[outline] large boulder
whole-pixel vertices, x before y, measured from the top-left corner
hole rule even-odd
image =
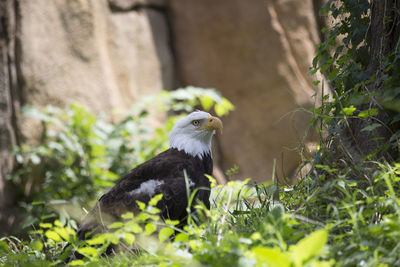
[[[263,181],[271,179],[274,159],[278,160],[276,168],[280,177],[293,176],[300,160],[299,153],[295,151],[308,128],[309,118],[308,114],[298,109],[312,107],[314,102],[312,97],[316,89],[307,73],[310,64],[314,55],[314,49],[318,41],[318,34],[311,0],[302,1],[290,0],[273,1],[255,0],[251,1],[235,0],[170,0],[170,14],[173,36],[173,42],[176,58],[177,71],[182,83],[203,87],[215,87],[236,106],[236,110],[228,117],[224,119],[224,134],[219,140],[219,161],[225,170],[237,164],[239,168],[239,178],[250,177],[257,181]]]
[[[164,89],[173,89],[173,64],[170,50],[168,29],[165,17],[162,13],[142,6],[134,10],[120,8],[114,12],[107,0],[19,0],[20,22],[20,59],[18,63],[20,67],[20,76],[24,82],[22,88],[23,103],[39,107],[50,104],[60,106],[75,102],[83,103],[95,111],[111,111],[115,109],[126,110],[144,95],[157,93]],[[31,137],[36,128],[31,122],[21,119],[20,128],[24,136]]]

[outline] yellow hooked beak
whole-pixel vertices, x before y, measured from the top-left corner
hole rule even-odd
[[[202,130],[219,130],[221,133],[222,135],[223,126],[222,122],[218,117],[211,116],[207,118],[209,119],[208,120],[207,124],[204,125],[197,129]]]

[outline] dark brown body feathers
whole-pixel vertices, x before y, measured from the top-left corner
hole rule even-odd
[[[78,233],[79,239],[84,239],[87,232],[96,232],[101,231],[98,227],[106,221],[107,222],[118,219],[124,213],[130,211],[137,212],[138,208],[136,202],[138,200],[142,202],[147,203],[153,196],[162,193],[163,197],[160,201],[157,206],[161,211],[162,218],[168,218],[174,220],[184,221],[187,215],[186,208],[188,204],[184,171],[185,170],[189,179],[192,181],[190,189],[201,188],[196,195],[196,199],[202,201],[209,210],[210,204],[209,200],[210,192],[210,184],[208,179],[205,174],[211,175],[213,166],[211,155],[204,155],[202,159],[189,155],[183,151],[179,151],[176,149],[168,149],[155,157],[139,165],[121,178],[114,187],[102,196],[80,226]],[[155,189],[152,195],[136,190],[145,182],[150,180],[163,181]],[[101,216],[101,224],[99,221]]]

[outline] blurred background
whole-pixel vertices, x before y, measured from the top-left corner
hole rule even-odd
[[[2,207],[11,209],[13,200],[11,187],[7,187],[6,177],[15,164],[10,146],[36,143],[41,137],[42,132],[39,122],[20,114],[21,107],[28,105],[40,109],[48,105],[64,108],[71,103],[79,103],[87,107],[96,114],[106,114],[109,121],[119,121],[118,111],[129,110],[133,104],[143,103],[145,97],[188,86],[214,88],[234,105],[235,109],[222,118],[224,125],[224,134],[217,136],[214,152],[218,175],[226,179],[224,172],[236,165],[239,169],[228,179],[242,179],[250,177],[257,182],[271,180],[275,160],[278,179],[290,181],[296,177],[301,157],[311,148],[314,138],[309,129],[310,114],[304,111],[313,107],[317,101],[319,88],[312,83],[320,78],[308,75],[316,47],[320,42],[321,23],[318,13],[322,1],[314,0],[143,0],[2,0],[1,5],[0,133],[1,143],[0,201]],[[164,124],[168,112],[162,110],[151,115],[152,126]]]

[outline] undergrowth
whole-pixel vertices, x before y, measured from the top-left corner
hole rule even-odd
[[[307,161],[311,169],[305,177],[291,186],[282,186],[268,182],[259,185],[232,181],[224,186],[216,185],[212,177],[211,210],[206,210],[200,203],[195,207],[203,211],[192,213],[185,228],[178,230],[174,221],[160,221],[155,205],[161,196],[155,197],[149,205],[140,204],[142,211],[139,215],[125,214],[122,222],[116,222],[108,226],[109,232],[97,235],[85,242],[76,239],[77,221],[82,215],[82,207],[89,208],[104,190],[129,169],[165,149],[167,145],[167,135],[176,119],[171,116],[164,125],[153,132],[148,131],[148,105],[155,103],[161,104],[162,110],[191,110],[197,105],[206,110],[213,109],[220,117],[234,108],[230,102],[214,91],[195,88],[167,93],[149,99],[132,110],[118,123],[110,123],[104,118],[98,118],[82,106],[74,105],[65,110],[48,108],[43,112],[31,109],[26,110],[27,114],[41,120],[44,131],[39,146],[25,146],[14,149],[20,168],[9,178],[22,196],[21,206],[24,210],[25,219],[21,229],[29,229],[28,236],[21,238],[13,236],[0,238],[0,264],[7,266],[48,266],[62,264],[74,249],[86,256],[83,260],[72,260],[68,265],[109,266],[344,266],[400,266],[400,212],[399,113],[399,44],[392,52],[381,56],[377,72],[373,73],[369,70],[371,11],[371,0],[331,0],[325,4],[322,11],[334,18],[332,28],[323,30],[326,39],[318,48],[311,73],[320,72],[325,75],[329,89],[325,89],[320,106],[310,111],[314,116],[311,123],[320,135],[320,143],[312,158]],[[390,135],[371,139],[376,148],[366,155],[356,146],[364,140],[356,140],[351,128],[355,121],[364,127],[359,130],[369,136],[384,128]],[[100,256],[111,243],[118,248],[115,256]],[[396,26],[399,20],[391,20],[386,21]],[[234,173],[237,167],[227,171],[228,176]],[[384,157],[384,152],[390,152],[391,158]],[[374,86],[378,86],[381,90],[373,91]],[[200,213],[208,215],[197,218]]]
[[[182,229],[176,228],[177,221],[161,221],[155,206],[161,196],[156,196],[147,206],[140,204],[142,211],[139,215],[125,214],[122,221],[108,225],[109,232],[96,235],[87,241],[79,241],[76,236],[77,222],[82,216],[82,207],[89,209],[97,197],[122,173],[142,160],[146,160],[166,147],[166,136],[177,117],[170,117],[165,126],[152,133],[163,142],[152,143],[145,129],[138,130],[146,124],[147,113],[138,108],[138,115],[130,114],[118,124],[106,123],[103,118],[97,118],[85,108],[75,104],[64,110],[47,108],[44,112],[28,108],[27,114],[41,120],[45,132],[40,145],[16,149],[22,168],[9,178],[17,186],[23,188],[32,166],[44,164],[47,181],[40,184],[41,189],[26,196],[21,207],[30,207],[25,213],[24,229],[29,229],[25,237],[8,236],[0,239],[0,264],[6,266],[48,266],[64,264],[66,259],[76,251],[85,256],[82,260],[74,259],[68,265],[109,266],[224,266],[228,264],[235,266],[386,266],[399,264],[400,247],[397,241],[400,236],[400,200],[396,194],[400,186],[400,164],[385,164],[370,161],[368,176],[361,180],[354,177],[355,171],[352,166],[334,168],[329,164],[322,164],[320,152],[315,154],[315,164],[307,177],[291,186],[280,186],[271,182],[259,185],[233,181],[224,186],[216,184],[212,176],[211,209],[207,210],[200,203],[195,206],[203,212],[193,212],[189,218],[187,226]],[[222,98],[213,91],[195,90],[178,90],[178,94],[192,100],[187,105],[189,111],[194,105],[201,104],[201,95],[211,93],[209,109],[221,102]],[[185,101],[181,97],[171,101],[171,95],[164,95],[168,100],[165,108],[171,108],[172,103],[178,102],[180,110]],[[117,247],[116,255],[101,256],[110,244]],[[233,108],[229,105],[218,111],[221,116]],[[235,167],[227,171],[228,177],[238,171]],[[139,133],[132,138],[131,131]]]

